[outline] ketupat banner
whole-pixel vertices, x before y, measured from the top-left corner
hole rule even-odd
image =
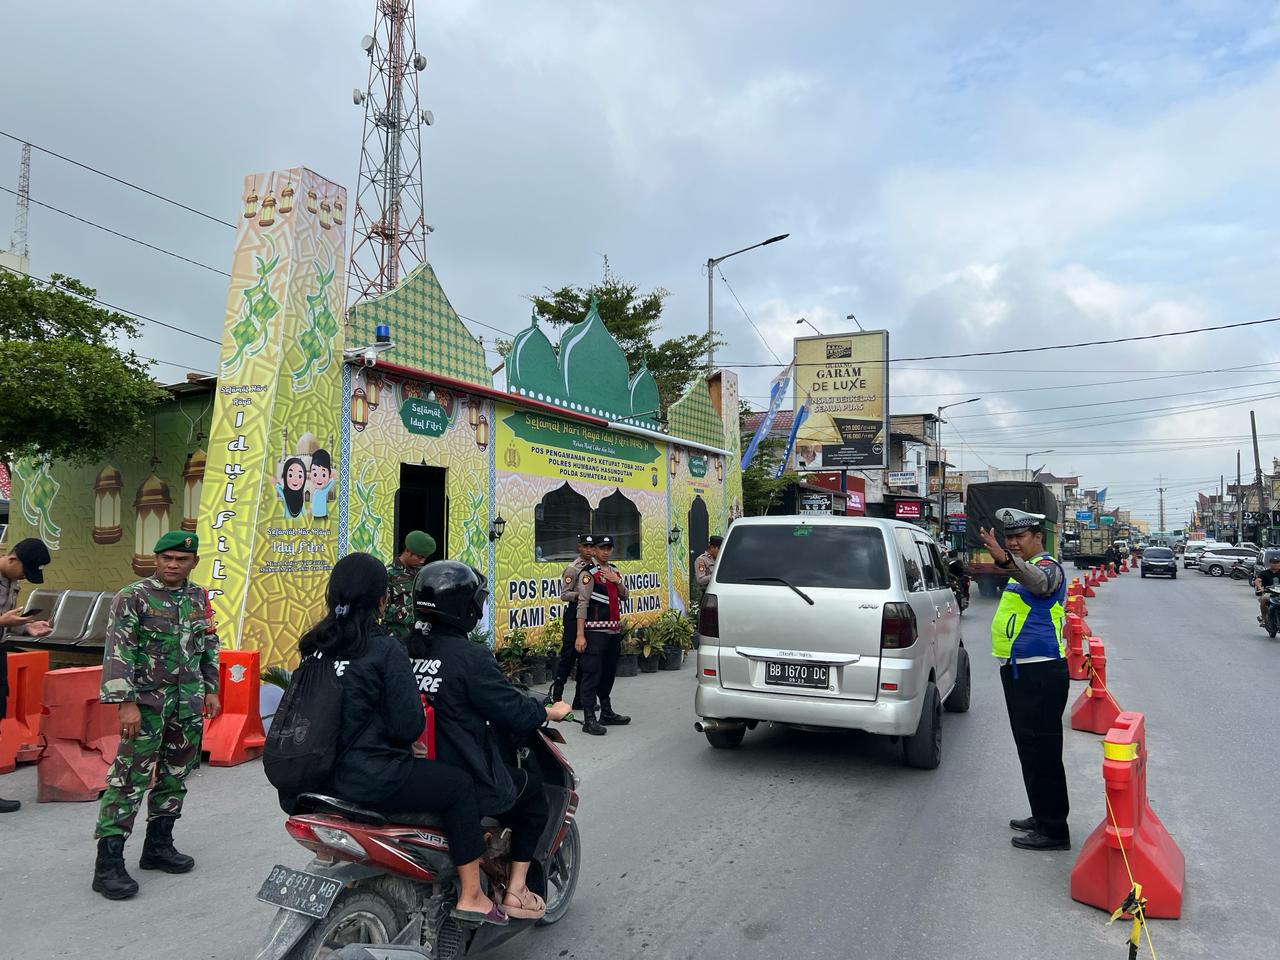
[[[345,230],[334,212],[345,208],[345,190],[303,167],[246,177],[227,304],[222,353],[198,530],[205,563],[202,579],[211,587],[221,641],[227,647],[261,650],[263,666],[294,662],[298,636],[322,614],[328,574],[337,558],[336,489],[340,466],[335,451],[339,422],[345,292]]]
[[[795,339],[794,410],[807,402],[809,416],[796,436],[794,465],[804,470],[883,469],[887,467],[888,435],[888,331],[870,331]]]
[[[496,512],[506,519],[505,536],[496,544],[498,579],[492,586],[496,604],[495,634],[500,644],[517,627],[536,632],[561,612],[560,577],[563,566],[576,555],[576,536],[580,533],[610,534],[618,540],[613,559],[631,591],[622,611],[633,624],[648,624],[663,610],[667,596],[667,475],[663,446],[642,438],[500,404],[496,405]]]

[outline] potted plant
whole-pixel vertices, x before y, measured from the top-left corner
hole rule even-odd
[[[660,635],[663,645],[660,669],[672,671],[681,669],[686,649],[692,649],[693,625],[688,617],[673,609],[668,609],[661,614],[647,633]]]
[[[633,677],[639,674],[638,656],[639,650],[631,623],[624,617],[621,622],[621,651],[618,661],[616,673],[616,677]]]
[[[529,671],[528,634],[524,628],[516,628],[509,633],[502,645],[495,650],[495,657],[504,675],[514,683],[529,685],[532,679]]]
[[[638,650],[638,665],[641,672],[646,673],[657,673],[659,666],[666,640],[663,631],[651,628],[638,627],[635,631]]]
[[[558,665],[563,635],[563,619],[559,616],[553,616],[548,622],[543,629],[541,637],[543,650],[548,674],[548,681],[554,678]]]

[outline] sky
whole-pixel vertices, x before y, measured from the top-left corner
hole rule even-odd
[[[1275,295],[1280,161],[1280,4],[1223,0],[1058,4],[980,0],[905,5],[853,2],[752,2],[417,0],[417,46],[427,59],[420,95],[437,120],[423,135],[428,255],[455,307],[487,341],[528,324],[530,293],[597,280],[606,254],[614,272],[644,288],[666,288],[665,335],[706,331],[706,260],[785,231],[790,239],[727,261],[714,279],[718,361],[738,371],[746,398],[759,406],[804,317],[826,334],[861,326],[888,330],[894,359],[1075,343],[1280,317]],[[373,0],[226,0],[202,6],[153,2],[40,4],[2,0],[0,33],[8,92],[0,102],[0,129],[231,221],[245,173],[303,164],[355,191],[363,116],[350,94],[368,78],[359,38],[373,28]],[[1253,474],[1248,412],[1256,410],[1264,470],[1280,447],[1280,323],[1134,343],[971,359],[903,361],[890,370],[893,413],[925,412],[973,396],[982,400],[943,413],[949,462],[965,469],[1035,465],[1109,491],[1108,503],[1154,521],[1162,476],[1169,529],[1189,520],[1196,490],[1215,491],[1242,449],[1245,480]],[[68,273],[98,289],[100,298],[214,340],[220,338],[227,278],[34,207],[30,227],[33,274]],[[31,197],[220,270],[229,267],[233,231],[36,152]],[[216,365],[215,344],[147,323],[137,352],[157,360],[156,377],[171,382]],[[0,137],[0,187],[16,187],[19,144]],[[7,238],[13,196],[0,192],[0,244]]]

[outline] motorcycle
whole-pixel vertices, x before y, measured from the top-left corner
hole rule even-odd
[[[1269,636],[1274,639],[1280,631],[1280,584],[1267,587],[1265,593],[1267,600],[1267,611],[1264,618],[1264,626]]]
[[[366,955],[378,958],[452,960],[490,949],[534,927],[554,924],[567,914],[579,877],[581,844],[576,818],[579,779],[556,745],[566,743],[562,734],[544,725],[512,758],[537,769],[544,780],[550,810],[528,877],[528,886],[547,902],[546,914],[536,921],[511,918],[505,926],[467,923],[450,916],[458,895],[457,877],[439,817],[427,813],[383,814],[322,794],[303,794],[286,824],[287,833],[316,856],[303,871],[276,864],[261,887],[257,898],[279,908],[256,960],[319,960],[335,956],[366,956],[356,945],[386,945],[371,948]],[[487,850],[480,863],[490,894],[506,881],[510,832],[486,818]]]
[[[1252,582],[1256,577],[1255,564],[1253,560],[1242,559],[1236,561],[1231,568],[1230,575],[1233,580],[1242,580]]]
[[[949,565],[949,571],[948,580],[961,612],[969,607],[970,579],[961,562],[954,559]]]

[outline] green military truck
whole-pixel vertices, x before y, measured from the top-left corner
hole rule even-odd
[[[967,550],[967,565],[971,578],[977,582],[980,596],[995,597],[1002,591],[1009,578],[1007,570],[998,569],[979,536],[979,528],[994,529],[998,537],[1003,537],[1003,525],[996,517],[997,510],[1011,508],[1045,515],[1045,547],[1050,554],[1057,557],[1059,509],[1056,497],[1045,485],[1032,481],[998,481],[986,483],[970,484],[967,489],[965,542]]]

